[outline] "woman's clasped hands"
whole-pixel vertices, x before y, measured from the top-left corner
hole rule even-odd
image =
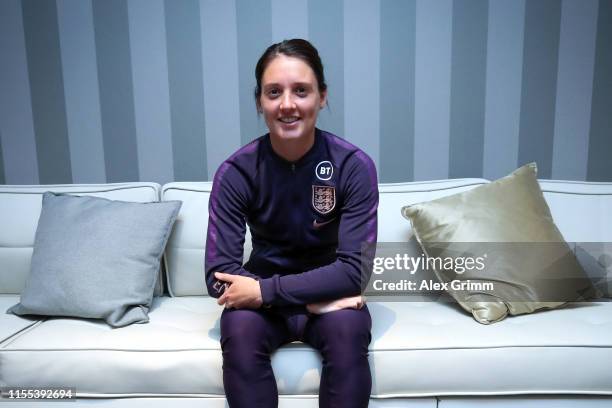
[[[225,283],[226,288],[223,294],[218,298],[217,303],[223,305],[227,308],[245,309],[258,309],[263,305],[263,301],[260,286],[258,281],[250,277],[219,272],[215,272],[215,278]],[[365,298],[359,295],[358,296],[348,297],[335,300],[310,304],[306,305],[307,310],[313,314],[322,314],[347,308],[358,309],[362,308],[365,303]]]

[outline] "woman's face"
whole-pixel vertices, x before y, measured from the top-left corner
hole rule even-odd
[[[319,93],[317,80],[313,71],[305,62],[298,58],[290,57],[281,54],[273,59],[268,65],[263,74],[261,86],[262,90],[259,102],[260,106],[271,135],[279,140],[286,140],[306,138],[310,135],[314,135],[314,130],[319,110],[325,105],[326,93]]]

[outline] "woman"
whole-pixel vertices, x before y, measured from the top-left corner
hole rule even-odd
[[[326,105],[327,91],[322,64],[316,49],[306,40],[294,39],[272,45],[262,55],[256,67],[256,107],[265,119],[270,132],[238,150],[220,166],[215,176],[209,206],[209,219],[206,249],[206,280],[209,293],[225,306],[221,318],[221,345],[223,353],[223,379],[226,394],[230,407],[276,407],[278,403],[276,383],[270,363],[270,354],[283,344],[297,340],[309,344],[321,353],[323,360],[319,398],[321,407],[367,407],[371,387],[371,376],[367,357],[371,325],[370,315],[359,296],[370,275],[373,252],[368,249],[362,258],[362,246],[375,244],[378,197],[376,172],[372,160],[358,148],[340,138],[315,128],[318,112]],[[246,222],[251,230],[253,250],[247,263],[242,266],[243,248]]]

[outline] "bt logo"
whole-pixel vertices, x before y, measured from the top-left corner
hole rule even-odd
[[[318,163],[315,170],[315,174],[317,178],[323,181],[330,180],[333,174],[333,167],[330,161],[323,161],[319,163]]]

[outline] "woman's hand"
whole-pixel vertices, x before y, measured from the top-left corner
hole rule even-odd
[[[222,295],[216,302],[220,305],[225,305],[226,308],[231,308],[242,309],[240,308],[257,309],[263,304],[259,282],[251,277],[215,272],[215,278],[229,284]]]
[[[306,307],[309,312],[315,314],[322,314],[338,310],[350,308],[357,309],[361,309],[365,303],[365,297],[358,295],[358,296],[343,298],[331,301],[308,304]]]

